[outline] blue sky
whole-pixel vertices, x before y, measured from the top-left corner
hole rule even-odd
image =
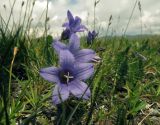
[[[82,18],[82,22],[87,25],[87,26],[91,31],[93,28],[93,10],[94,0],[49,0],[49,10],[48,15],[50,19],[48,23],[48,25],[50,28],[49,34],[50,33],[53,35],[59,35],[63,29],[61,26],[64,21],[65,23],[66,17],[66,13],[68,9],[71,10],[74,15]],[[101,34],[105,34],[107,27],[110,15],[112,15],[113,18],[111,26],[109,31],[110,35],[112,33],[119,35],[123,34],[123,32],[126,26],[130,16],[133,7],[135,2],[135,0],[101,0],[97,6],[96,9],[96,29],[100,29]],[[140,17],[140,13],[137,5],[134,12],[133,17],[128,28],[127,33],[132,35],[136,34],[140,34],[141,30],[141,20],[142,22],[142,26],[144,35],[145,34],[150,34],[148,33],[159,34],[160,32],[160,0],[140,0],[142,7],[142,17]],[[32,27],[33,27],[38,24],[39,28],[40,29],[44,29],[44,21],[45,15],[40,21],[39,18],[40,16],[45,9],[46,7],[46,0],[36,0],[35,5],[33,12],[32,19],[33,17]],[[3,17],[6,18],[9,16],[9,5],[8,0],[0,0],[0,12]],[[14,14],[15,20],[17,19],[18,20],[20,11],[20,8],[22,0],[17,0],[15,6],[13,14]],[[3,6],[4,4],[7,6],[8,10],[4,10]],[[24,0],[26,4],[26,2],[28,0]],[[23,14],[24,10],[22,10]]]

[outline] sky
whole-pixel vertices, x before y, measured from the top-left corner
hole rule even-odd
[[[48,15],[49,19],[48,24],[48,29],[49,29],[48,33],[54,36],[58,36],[63,30],[62,25],[67,19],[67,10],[70,10],[73,14],[74,16],[78,16],[82,19],[82,23],[86,25],[87,26],[89,30],[93,30],[94,26],[93,27],[94,13],[94,1],[96,0],[48,0],[49,1],[48,8]],[[115,35],[121,35],[123,34],[128,22],[133,8],[136,0],[100,0],[100,1],[97,5],[95,10],[96,14],[96,29],[100,34],[105,35],[107,30],[107,28],[109,21],[110,16],[112,15],[112,17],[111,24],[109,28],[108,35],[114,34]],[[140,0],[141,6],[141,16],[139,10],[138,5],[136,6],[131,20],[127,30],[126,34],[130,35],[134,35],[141,34],[141,23],[142,25],[142,33],[145,34],[159,34],[160,32],[160,0]],[[44,29],[44,25],[45,13],[47,4],[46,0],[36,0],[33,11],[32,16],[33,19],[32,24],[33,31],[36,26],[39,30],[39,34],[42,34]],[[26,3],[27,3],[27,0],[16,0],[15,5],[13,11],[13,15],[15,22],[18,22],[20,18],[24,15]],[[0,11],[1,15],[5,20],[9,17],[11,6],[12,5],[14,0],[0,0]],[[22,1],[24,1],[24,5],[21,10]],[[28,1],[32,1],[34,0],[30,0]],[[41,16],[42,14],[42,18],[40,18]],[[11,3],[8,2],[11,1]]]

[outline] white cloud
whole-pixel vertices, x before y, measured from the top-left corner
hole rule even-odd
[[[56,21],[58,18],[58,16],[56,14],[52,19],[52,21]]]
[[[154,21],[154,20],[151,13],[147,11],[144,11],[144,13],[142,17],[142,22],[145,23],[153,23]]]

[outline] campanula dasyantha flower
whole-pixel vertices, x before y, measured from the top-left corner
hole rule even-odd
[[[59,54],[61,50],[67,49],[68,50],[74,55],[76,61],[85,63],[94,62],[98,62],[100,59],[100,57],[96,56],[96,53],[91,49],[80,49],[80,40],[76,34],[72,34],[69,40],[69,44],[67,45],[57,40],[52,44],[54,49],[55,49],[55,51]]]
[[[71,12],[68,10],[67,13],[68,21],[70,22],[65,22],[62,26],[66,28],[62,34],[61,37],[64,38],[63,36],[71,35],[73,33],[80,32],[82,32],[88,29],[83,25],[81,23],[81,19],[77,16],[74,18]],[[69,36],[67,37],[65,38],[67,38],[71,37]],[[70,33],[69,32],[70,30]]]
[[[89,30],[87,38],[87,43],[90,44],[93,42],[96,37],[97,37],[98,33],[97,33],[93,30],[91,33]]]
[[[61,40],[68,40],[69,39],[71,35],[71,31],[69,29],[65,29],[65,31],[64,29],[61,35]]]
[[[91,77],[94,71],[94,69],[93,64],[89,63],[82,63],[76,62],[74,57],[72,53],[70,51],[66,50],[62,50],[59,52],[60,66],[61,67],[53,67],[43,68],[40,70],[40,74],[44,79],[54,83],[56,84],[54,89],[52,98],[54,104],[58,104],[68,99],[70,95],[75,95],[73,96],[80,98],[83,94],[83,99],[88,99],[90,96],[90,90],[87,85],[84,81],[90,77]]]

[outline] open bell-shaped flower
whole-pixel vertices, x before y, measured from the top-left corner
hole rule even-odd
[[[75,96],[76,97],[81,98],[83,94],[83,99],[89,99],[90,95],[90,90],[87,85],[84,81],[89,78],[91,77],[94,72],[94,69],[93,64],[89,63],[82,63],[76,62],[74,57],[72,53],[70,51],[66,50],[61,50],[59,54],[60,62],[60,67],[53,67],[43,68],[40,70],[40,74],[44,79],[49,81],[50,82],[56,83],[53,93],[52,99],[53,99],[54,104],[58,104],[62,102],[63,102],[69,98],[70,94]]]

